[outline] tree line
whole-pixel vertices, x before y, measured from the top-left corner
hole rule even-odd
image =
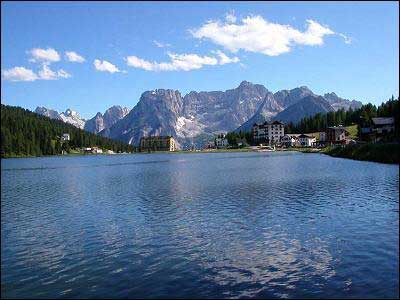
[[[88,147],[92,147],[96,146],[103,149],[107,149],[116,152],[134,152],[134,147],[125,143],[96,135],[78,128],[70,124],[65,123],[59,120],[54,120],[19,107],[15,107],[1,104],[1,150],[0,148],[1,157],[20,156],[36,156],[60,154],[63,150],[67,152],[74,148]],[[62,142],[60,138],[65,133],[70,134],[70,141]]]
[[[372,118],[377,117],[393,117],[395,120],[395,135],[396,139],[399,139],[399,99],[395,99],[393,95],[391,99],[378,106],[376,106],[370,103],[363,105],[358,109],[350,109],[346,111],[343,109],[336,111],[325,113],[318,113],[312,116],[303,118],[296,124],[292,123],[285,124],[285,133],[310,133],[320,131],[324,131],[327,127],[343,125],[344,126],[357,125],[358,129],[372,125]],[[239,141],[245,141],[246,143],[251,145],[253,142],[251,132],[231,132],[227,134],[227,138],[230,145],[237,145]]]
[[[372,118],[379,117],[393,117],[395,120],[395,131],[398,138],[399,130],[399,100],[393,97],[386,102],[384,102],[380,105],[378,107],[370,103],[363,105],[358,109],[350,109],[346,111],[343,109],[336,111],[325,113],[317,113],[316,115],[304,118],[297,124],[290,123],[285,125],[285,133],[308,133],[320,131],[324,131],[327,127],[343,125],[344,126],[357,125],[359,130],[362,127],[367,127],[372,125]]]

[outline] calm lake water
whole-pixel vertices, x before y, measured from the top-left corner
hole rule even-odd
[[[272,153],[156,154],[101,156],[57,157],[1,160],[1,297],[80,298],[167,298],[235,298],[240,297],[297,298],[301,297],[388,298],[399,297],[399,166],[334,158],[322,154]]]

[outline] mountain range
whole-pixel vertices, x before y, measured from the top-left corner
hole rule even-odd
[[[183,149],[193,143],[200,146],[210,139],[217,133],[236,130],[248,131],[255,122],[259,123],[268,120],[280,120],[286,123],[291,122],[297,123],[301,118],[321,112],[335,111],[341,109],[355,109],[361,107],[362,103],[358,101],[341,98],[334,93],[329,93],[322,96],[314,94],[307,86],[298,87],[291,90],[283,90],[273,93],[262,85],[244,81],[236,88],[224,91],[197,92],[193,91],[183,96],[178,90],[164,89],[158,89],[144,92],[135,107],[131,110],[116,105],[109,109],[103,114],[98,113],[91,119],[87,121],[78,118],[78,114],[70,110],[60,114],[53,110],[39,107],[34,111],[52,118],[59,118],[80,128],[131,144],[137,145],[141,137],[151,135],[173,135]]]
[[[74,110],[68,109],[64,112],[60,113],[54,110],[43,107],[38,107],[35,109],[35,113],[49,117],[49,118],[61,120],[66,123],[72,124],[74,126],[96,134],[103,130],[108,128],[115,124],[119,120],[125,117],[129,112],[128,108],[116,105],[106,110],[104,114],[98,112],[92,119],[86,120],[80,117],[78,113]]]

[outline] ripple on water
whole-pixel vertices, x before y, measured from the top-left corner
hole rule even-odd
[[[338,159],[316,154],[307,155],[288,153],[227,153],[219,154],[168,155],[164,154],[101,157],[49,158],[2,161],[1,218],[2,297],[82,298],[109,297],[131,298],[164,297],[235,298],[239,297],[302,298],[335,297],[396,297],[399,291],[398,272],[398,235],[399,175],[397,166]]]

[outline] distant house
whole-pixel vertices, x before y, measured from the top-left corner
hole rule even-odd
[[[314,145],[316,141],[316,138],[314,136],[303,134],[302,134],[298,136],[298,138],[299,142],[302,147],[310,147]]]
[[[147,137],[142,137],[140,140],[140,151],[173,151],[177,150],[177,146],[175,141],[173,137],[171,136],[151,136]]]
[[[393,117],[378,117],[376,118],[372,118],[373,126],[374,131],[379,135],[384,135],[388,133],[395,132],[394,119]]]
[[[322,143],[326,142],[327,138],[326,132],[319,132],[319,141]]]
[[[380,140],[389,134],[394,133],[395,129],[394,117],[378,117],[376,118],[372,118],[372,123],[370,126],[366,126],[361,128],[361,139],[369,141],[375,142]]]
[[[64,133],[63,135],[62,133],[61,140],[62,141],[64,142],[65,141],[70,141],[70,134],[68,133]]]
[[[314,142],[312,146],[315,147],[324,147],[326,145],[327,141],[327,135],[325,131],[321,131],[323,132],[318,132],[316,137],[316,141]]]
[[[92,153],[92,148],[90,147],[83,147],[82,150],[84,153]]]
[[[346,134],[348,134],[345,127],[341,126],[334,126],[332,127],[328,127],[326,130],[326,143],[329,144],[345,144],[346,142]]]
[[[299,145],[300,144],[299,141],[298,136],[299,138],[300,134],[286,134],[282,137],[281,142],[284,147],[294,147]]]
[[[226,148],[228,145],[228,141],[225,134],[223,133],[221,133],[216,136],[214,140],[214,146],[217,148]]]
[[[261,124],[257,124],[255,123],[252,128],[252,133],[254,141],[258,143],[262,143],[275,144],[280,143],[282,138],[284,135],[284,124],[278,121],[275,121],[271,123],[265,122]]]
[[[92,153],[99,154],[103,153],[103,150],[97,147],[93,147],[92,149]]]

